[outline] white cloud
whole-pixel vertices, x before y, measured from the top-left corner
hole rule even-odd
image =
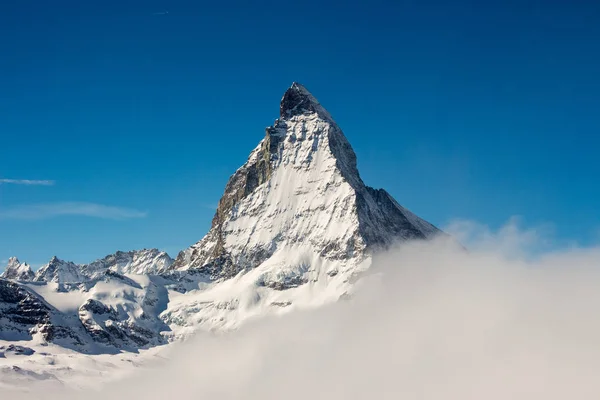
[[[111,398],[178,399],[208,398],[217,400],[324,399],[334,400],[375,399],[467,400],[600,399],[598,372],[600,325],[600,249],[568,250],[529,257],[526,250],[531,234],[504,229],[497,233],[487,232],[481,240],[489,250],[464,251],[445,241],[409,244],[379,256],[353,298],[315,311],[295,312],[284,317],[257,320],[236,332],[224,335],[202,334],[163,353],[168,359],[145,366],[136,376],[108,384],[98,392],[85,392],[85,397],[92,400]],[[12,399],[79,399],[84,393],[44,389]],[[511,252],[521,237],[526,244],[519,247],[522,257]]]
[[[148,213],[139,210],[93,203],[81,202],[60,202],[58,203],[36,204],[16,206],[11,208],[0,209],[0,219],[10,219],[33,220],[46,219],[60,216],[75,215],[117,220],[135,218],[144,218]]]
[[[34,185],[51,186],[55,184],[55,181],[51,180],[38,180],[18,179],[0,179],[0,184],[7,184],[28,185]]]
[[[454,237],[472,252],[483,252],[499,254],[508,258],[515,258],[527,256],[533,256],[539,254],[545,250],[548,250],[553,242],[554,232],[554,227],[550,224],[545,224],[525,229],[521,228],[522,220],[518,217],[513,217],[497,231],[492,230],[489,226],[472,221],[466,220],[454,220],[447,226],[443,230]]]

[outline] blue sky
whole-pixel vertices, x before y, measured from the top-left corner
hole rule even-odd
[[[293,80],[303,83],[333,115],[355,148],[363,180],[371,186],[386,188],[401,203],[440,227],[457,218],[475,220],[496,229],[514,215],[521,215],[524,226],[554,225],[556,245],[596,243],[600,237],[600,162],[597,155],[600,147],[600,6],[598,2],[532,1],[440,1],[298,2],[108,1],[100,2],[23,0],[1,5],[0,20],[0,132],[1,138],[0,179],[45,180],[52,182],[0,182],[0,261],[14,255],[37,266],[53,256],[84,263],[118,250],[158,247],[172,254],[200,239],[207,229],[228,177],[240,166],[278,114],[279,99]]]

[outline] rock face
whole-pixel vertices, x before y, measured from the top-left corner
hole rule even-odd
[[[58,343],[70,347],[84,344],[80,337],[82,331],[76,324],[73,330],[73,324],[69,317],[63,315],[47,303],[39,296],[18,283],[0,279],[0,340],[31,340],[36,334],[44,341]]]
[[[236,171],[227,184],[208,234],[196,244],[180,253],[171,268],[177,270],[196,269],[205,273],[215,280],[231,278],[240,272],[255,269],[269,260],[288,258],[288,265],[298,272],[287,279],[297,283],[309,280],[306,273],[318,264],[328,264],[332,274],[345,270],[357,270],[367,266],[374,251],[387,248],[396,241],[429,238],[439,233],[438,229],[401,206],[384,190],[367,187],[359,176],[355,154],[346,138],[331,116],[302,85],[295,83],[285,92],[280,105],[280,118],[266,130],[266,136],[252,152],[244,165]],[[285,255],[304,253],[299,260]]]
[[[4,279],[0,279],[0,338],[25,338],[30,339],[33,333],[35,328],[48,325],[50,321],[51,308],[36,296],[18,284]]]
[[[34,279],[34,274],[30,267],[27,263],[22,263],[15,257],[11,257],[8,261],[5,271],[0,275],[0,277],[7,279],[23,281],[30,281]]]

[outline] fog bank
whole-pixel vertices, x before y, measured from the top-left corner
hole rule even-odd
[[[425,243],[410,243],[378,256],[373,267],[350,299],[316,310],[291,313],[283,317],[257,320],[232,333],[217,336],[204,334],[172,347],[165,360],[149,365],[132,378],[109,385],[97,393],[64,391],[22,394],[15,399],[74,399],[83,397],[93,399],[137,397],[147,399],[400,399],[438,400],[446,399],[529,400],[599,399],[600,393],[600,249],[592,248],[530,254],[527,249],[540,241],[535,233],[509,228],[497,233],[488,232],[472,242],[468,252],[444,240]]]

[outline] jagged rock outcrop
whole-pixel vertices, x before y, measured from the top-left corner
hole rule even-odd
[[[254,150],[245,164],[232,175],[220,201],[209,232],[202,240],[180,253],[171,268],[175,270],[195,269],[204,272],[213,279],[230,278],[241,272],[257,268],[274,257],[283,259],[285,254],[303,253],[308,260],[300,261],[288,256],[287,264],[301,275],[285,279],[295,282],[309,281],[306,274],[318,264],[329,263],[332,270],[353,269],[368,264],[374,251],[387,248],[395,241],[430,238],[440,231],[401,206],[385,190],[368,188],[359,176],[355,153],[344,135],[331,116],[302,85],[295,83],[285,92],[280,105],[280,117],[273,126],[267,128],[265,137]]]
[[[16,257],[12,257],[8,259],[8,263],[4,271],[0,276],[2,278],[21,281],[30,281],[34,279],[34,274],[30,267],[27,263],[21,263]]]
[[[43,301],[20,285],[16,283],[4,279],[0,279],[0,339],[13,338],[23,338],[30,339],[32,335],[38,327],[49,325],[51,311],[50,307]]]

